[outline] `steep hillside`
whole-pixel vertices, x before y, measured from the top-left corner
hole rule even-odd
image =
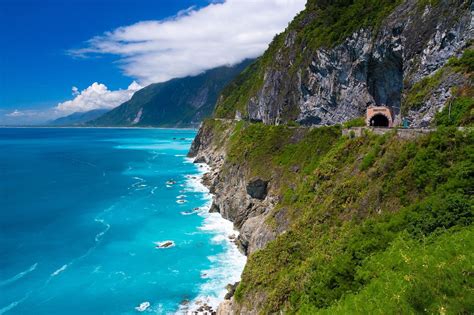
[[[91,111],[83,112],[77,112],[64,117],[61,117],[47,124],[49,125],[58,126],[80,126],[85,124],[90,121],[91,121],[100,117],[109,111],[108,109],[96,109]]]
[[[262,121],[267,124],[277,124],[295,120],[304,125],[318,124],[327,125],[338,123],[363,115],[368,105],[388,105],[399,116],[409,90],[419,81],[445,65],[451,57],[460,55],[465,48],[470,45],[473,36],[470,1],[450,0],[408,0],[404,1],[372,0],[347,0],[335,1],[309,0],[305,10],[295,18],[284,33],[276,36],[266,53],[226,88],[217,105],[216,117],[232,118],[237,114],[255,121]],[[421,107],[414,111],[402,113],[416,126],[427,126],[435,113],[441,108],[450,96],[450,88],[462,81],[462,77],[451,77],[440,83],[437,100],[433,100],[429,107]]]
[[[266,314],[279,312],[309,314],[326,313],[330,314],[367,313],[399,314],[425,312],[435,313],[442,309],[448,314],[468,314],[474,311],[471,295],[474,284],[470,278],[474,270],[472,264],[474,249],[472,223],[474,216],[474,131],[459,131],[452,127],[440,127],[438,131],[415,139],[401,139],[394,132],[383,135],[368,134],[358,138],[343,137],[339,126],[310,129],[284,126],[270,126],[245,122],[234,123],[212,120],[205,123],[195,153],[198,159],[206,159],[216,171],[205,178],[215,196],[213,209],[234,222],[241,233],[237,242],[250,257],[234,296],[221,307],[223,314]],[[266,183],[263,195],[254,194],[257,181]]]
[[[227,300],[219,306],[218,314],[415,314],[419,313],[470,314],[474,312],[472,295],[473,283],[474,155],[474,78],[473,27],[470,2],[449,0],[390,1],[350,0],[333,1],[309,0],[306,8],[270,46],[267,52],[227,86],[217,104],[214,118],[203,122],[189,155],[209,164],[212,170],[204,179],[214,196],[212,210],[233,221],[240,234],[235,242],[249,258],[240,283],[232,286]],[[386,104],[400,117],[410,118],[413,126],[430,126],[433,130],[385,130],[379,134],[367,128],[358,137],[354,131],[341,129],[360,124],[366,107],[372,104]]]
[[[196,126],[205,118],[210,116],[214,108],[217,98],[224,86],[237,76],[251,61],[247,60],[239,64],[231,67],[221,67],[207,71],[197,76],[174,79],[163,83],[152,84],[136,92],[130,100],[99,118],[89,123],[89,125],[96,126]]]

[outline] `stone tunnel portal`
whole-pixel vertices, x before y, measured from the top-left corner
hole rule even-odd
[[[389,107],[383,106],[370,106],[367,110],[367,115],[366,120],[367,126],[378,127],[392,127],[393,125],[393,116],[391,111]]]

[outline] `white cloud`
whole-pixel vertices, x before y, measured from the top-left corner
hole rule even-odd
[[[63,117],[75,112],[83,112],[95,109],[112,109],[129,100],[137,90],[143,88],[134,81],[125,90],[121,89],[113,91],[108,89],[104,84],[95,82],[87,88],[81,91],[76,87],[72,87],[72,94],[74,99],[60,103],[57,106],[44,109],[34,109],[10,110],[0,109],[0,125],[34,125],[43,124],[58,118]]]
[[[72,87],[72,93],[74,97],[72,100],[66,101],[58,104],[55,109],[62,115],[75,112],[84,112],[96,109],[112,109],[129,100],[137,90],[141,89],[142,87],[134,81],[129,86],[125,91],[121,89],[113,91],[109,90],[106,85],[96,82],[87,88],[80,92],[77,87]]]
[[[6,114],[7,117],[20,117],[26,115],[26,113],[18,110],[16,108],[15,110],[11,112]]]
[[[39,109],[24,109],[20,110],[16,109],[12,111],[6,110],[0,110],[0,125],[30,125],[41,124],[49,120],[54,117],[55,113],[54,109],[49,108],[45,110]]]
[[[181,12],[173,18],[160,21],[144,21],[128,26],[122,27],[95,37],[88,41],[86,47],[69,52],[77,56],[88,56],[92,54],[111,54],[119,56],[125,74],[137,79],[143,84],[166,81],[172,78],[194,75],[211,68],[224,65],[237,63],[246,58],[258,57],[267,47],[274,35],[282,31],[296,14],[304,8],[305,0],[228,0],[222,3],[213,3],[201,9],[191,8]]]

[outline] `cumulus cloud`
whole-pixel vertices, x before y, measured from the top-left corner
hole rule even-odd
[[[261,55],[275,35],[283,30],[295,15],[304,8],[305,0],[228,0],[220,3],[214,2],[203,8],[199,9],[192,8],[180,12],[175,17],[161,21],[144,21],[129,26],[121,27],[90,39],[83,48],[69,51],[73,55],[85,57],[96,54],[111,54],[119,56],[121,64],[125,74],[137,79],[144,84],[167,81],[172,78],[195,75],[205,70],[224,65],[235,64],[247,58],[253,58]]]
[[[75,97],[71,100],[60,103],[56,106],[56,110],[61,114],[64,114],[76,112],[84,112],[96,109],[112,109],[129,100],[137,90],[142,88],[139,84],[133,81],[126,90],[122,89],[113,91],[108,89],[106,85],[96,82],[87,88],[79,92],[78,87],[72,87],[72,95]]]
[[[57,106],[43,109],[20,109],[10,110],[0,109],[0,125],[41,125],[58,118],[63,117],[75,112],[84,112],[96,109],[111,109],[116,107],[129,100],[137,90],[143,87],[134,81],[125,89],[109,90],[106,85],[96,82],[87,88],[81,91],[75,86],[72,87],[72,99],[58,104]]]

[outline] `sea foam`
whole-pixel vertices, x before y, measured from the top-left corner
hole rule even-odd
[[[10,278],[0,282],[0,287],[3,286],[7,285],[16,281],[22,278],[31,272],[35,270],[38,264],[39,263],[35,263],[27,269],[21,272]]]
[[[207,257],[211,263],[211,268],[202,272],[202,278],[206,280],[199,288],[199,293],[197,297],[191,301],[188,305],[180,307],[177,314],[181,314],[194,311],[204,304],[210,306],[215,310],[224,298],[227,292],[226,285],[240,281],[241,275],[247,260],[246,256],[241,253],[231,239],[238,236],[238,232],[234,230],[233,223],[225,219],[218,213],[210,213],[209,211],[212,204],[212,195],[207,187],[202,184],[202,177],[205,173],[209,172],[210,168],[207,164],[200,163],[196,163],[199,173],[197,176],[193,175],[186,176],[186,181],[185,190],[191,192],[200,192],[205,194],[205,205],[195,211],[204,219],[202,225],[198,228],[201,232],[213,235],[211,241],[224,247],[224,252],[217,255]],[[193,163],[192,159],[186,158],[186,163]]]

